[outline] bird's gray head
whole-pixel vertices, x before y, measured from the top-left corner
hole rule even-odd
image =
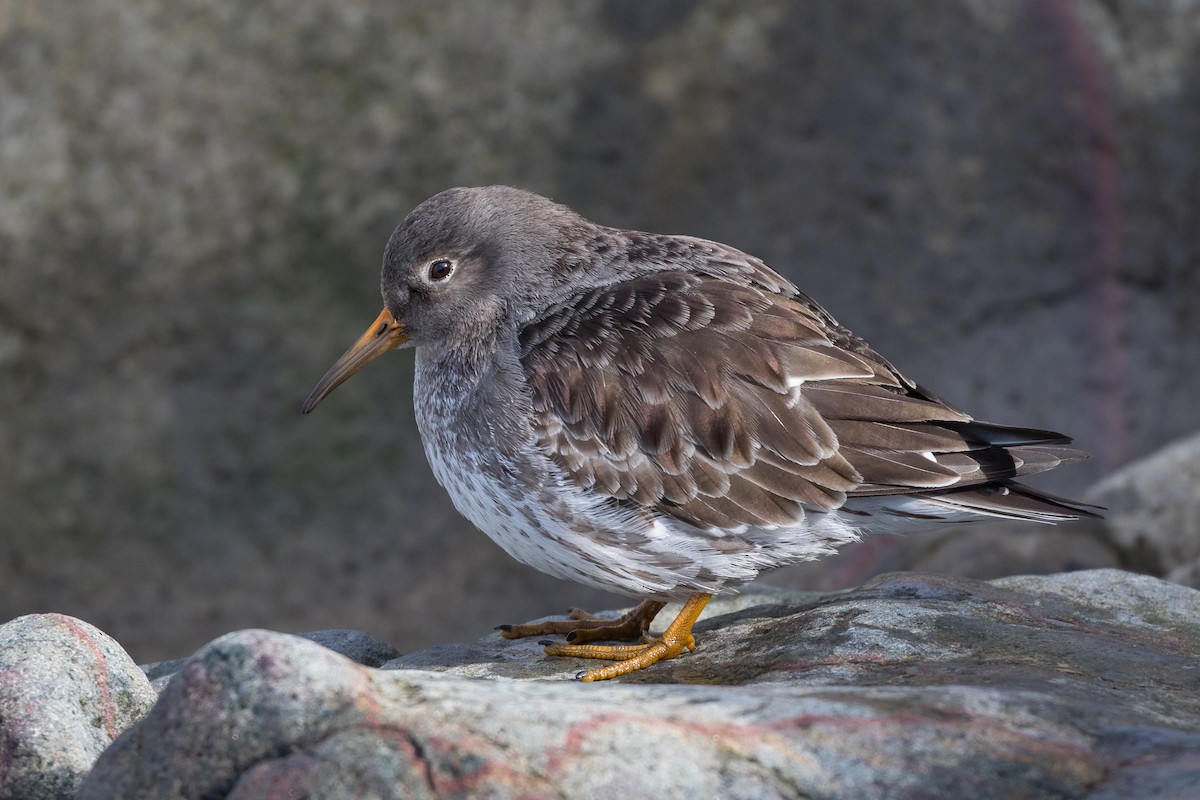
[[[381,284],[385,309],[369,330],[336,362],[303,405],[306,412],[366,363],[390,349],[411,344],[421,347],[457,349],[474,347],[485,338],[513,328],[580,277],[561,267],[563,256],[591,224],[571,210],[538,195],[506,186],[450,189],[428,199],[412,211],[393,232],[385,250]]]
[[[518,309],[532,309],[526,298],[533,292],[544,292],[567,278],[556,266],[574,229],[585,222],[571,210],[538,195],[505,186],[452,189],[431,197],[412,211],[394,231],[385,250],[381,287],[385,306],[405,328],[407,337],[417,346],[437,343],[452,347],[475,337],[479,331],[503,324]]]

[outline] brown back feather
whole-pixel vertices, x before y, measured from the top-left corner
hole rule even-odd
[[[936,492],[989,483],[1056,466],[1078,453],[1054,445],[1068,440],[1058,434],[979,423],[916,386],[804,295],[758,262],[724,247],[697,270],[655,272],[584,292],[549,310],[521,331],[521,359],[532,394],[535,436],[549,457],[581,486],[663,513],[704,529],[793,524],[808,509],[828,510],[840,507],[848,496]]]

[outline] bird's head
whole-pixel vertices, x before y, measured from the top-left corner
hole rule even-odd
[[[552,295],[554,287],[571,283],[572,277],[559,269],[564,243],[571,240],[571,229],[589,225],[573,211],[538,195],[505,186],[450,189],[432,197],[413,210],[393,232],[386,247],[381,281],[384,309],[367,331],[336,361],[303,404],[305,414],[353,374],[389,349],[410,346],[452,349],[471,346],[483,338],[518,322],[534,308],[529,297]]]

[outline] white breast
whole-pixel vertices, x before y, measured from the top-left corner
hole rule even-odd
[[[858,538],[855,530],[838,513],[810,514],[792,526],[780,528],[748,528],[737,532],[703,531],[646,509],[634,510],[574,484],[538,447],[529,424],[514,430],[512,408],[499,409],[472,401],[471,386],[453,386],[431,369],[423,369],[419,358],[414,405],[426,455],[437,481],[447,490],[457,510],[514,558],[545,573],[599,588],[635,596],[680,597],[696,591],[715,592],[733,589],[755,578],[761,570],[833,553],[835,546]]]

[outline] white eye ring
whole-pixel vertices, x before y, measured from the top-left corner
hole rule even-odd
[[[452,276],[456,269],[456,263],[452,260],[444,258],[439,258],[430,262],[427,268],[427,280],[431,283],[441,283],[447,281]]]

